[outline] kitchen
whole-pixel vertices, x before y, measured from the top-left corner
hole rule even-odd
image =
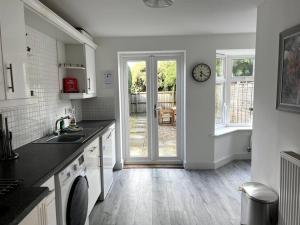
[[[0,0],[0,225],[175,225],[218,225],[222,224],[235,225],[299,225],[300,215],[293,208],[300,207],[299,192],[300,151],[299,135],[300,129],[296,113],[300,112],[298,76],[299,71],[300,39],[300,3],[294,0],[246,0],[242,1],[220,0],[92,0],[88,1],[76,0]]]
[[[14,1],[1,1],[0,5],[1,11],[1,72],[0,84],[1,112],[1,160],[0,167],[1,207],[0,224],[41,224],[45,225],[66,224],[67,217],[74,218],[84,224],[97,200],[104,200],[113,182],[113,168],[115,164],[115,123],[113,114],[101,120],[82,120],[82,99],[96,97],[95,50],[97,46],[89,35],[82,31],[78,31],[59,17],[38,1]]]

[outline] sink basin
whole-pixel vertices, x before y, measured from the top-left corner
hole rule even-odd
[[[79,140],[83,139],[84,135],[59,135],[61,136],[56,136],[51,138],[47,140],[47,143],[71,143],[81,141]]]
[[[53,136],[46,138],[42,138],[38,140],[33,142],[34,143],[56,143],[54,144],[63,143],[82,143],[84,139],[85,135],[83,134],[64,134],[62,135],[57,136]]]

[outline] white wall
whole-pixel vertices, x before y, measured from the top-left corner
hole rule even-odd
[[[214,74],[215,57],[217,49],[248,49],[255,48],[255,34],[246,34],[240,35],[213,35],[191,36],[163,37],[150,37],[100,38],[95,40],[99,46],[96,51],[97,75],[97,91],[98,97],[103,98],[115,96],[114,101],[116,111],[118,107],[117,80],[114,89],[105,89],[103,82],[103,74],[107,71],[113,71],[115,80],[117,77],[118,66],[117,61],[117,52],[122,51],[152,51],[175,50],[186,50],[187,74],[187,103],[187,146],[186,159],[188,168],[204,168],[211,164],[214,160],[214,137],[210,134],[214,134],[214,101],[215,95],[214,91],[215,79],[213,75],[210,80],[205,83],[201,84],[194,81],[191,76],[191,71],[194,65],[201,62],[209,64],[212,68],[212,74]],[[118,152],[117,159],[120,162],[120,155]],[[118,143],[116,148],[120,149]],[[117,131],[117,138],[120,136]],[[118,118],[118,113],[115,117]]]
[[[257,41],[256,54],[256,72],[255,89],[254,112],[253,137],[252,172],[253,180],[267,184],[277,190],[279,190],[280,164],[280,151],[294,151],[300,154],[300,115],[298,114],[276,111],[276,97],[277,85],[278,63],[279,41],[279,33],[284,30],[300,23],[300,0],[268,0],[258,7],[258,13]]]
[[[251,131],[236,131],[234,132],[215,137],[215,149],[214,168],[218,168],[232,161],[233,160],[240,160],[251,159],[251,153],[248,152],[248,150],[250,139]]]

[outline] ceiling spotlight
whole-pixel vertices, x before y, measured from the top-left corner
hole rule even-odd
[[[143,1],[148,7],[155,8],[163,8],[171,6],[174,2],[174,0],[143,0]]]

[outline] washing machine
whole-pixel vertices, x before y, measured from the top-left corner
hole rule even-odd
[[[55,181],[57,197],[56,206],[57,204],[57,211],[58,225],[84,225],[88,224],[88,185],[88,181],[86,176],[86,172],[85,159],[83,154],[82,154],[55,176]]]

